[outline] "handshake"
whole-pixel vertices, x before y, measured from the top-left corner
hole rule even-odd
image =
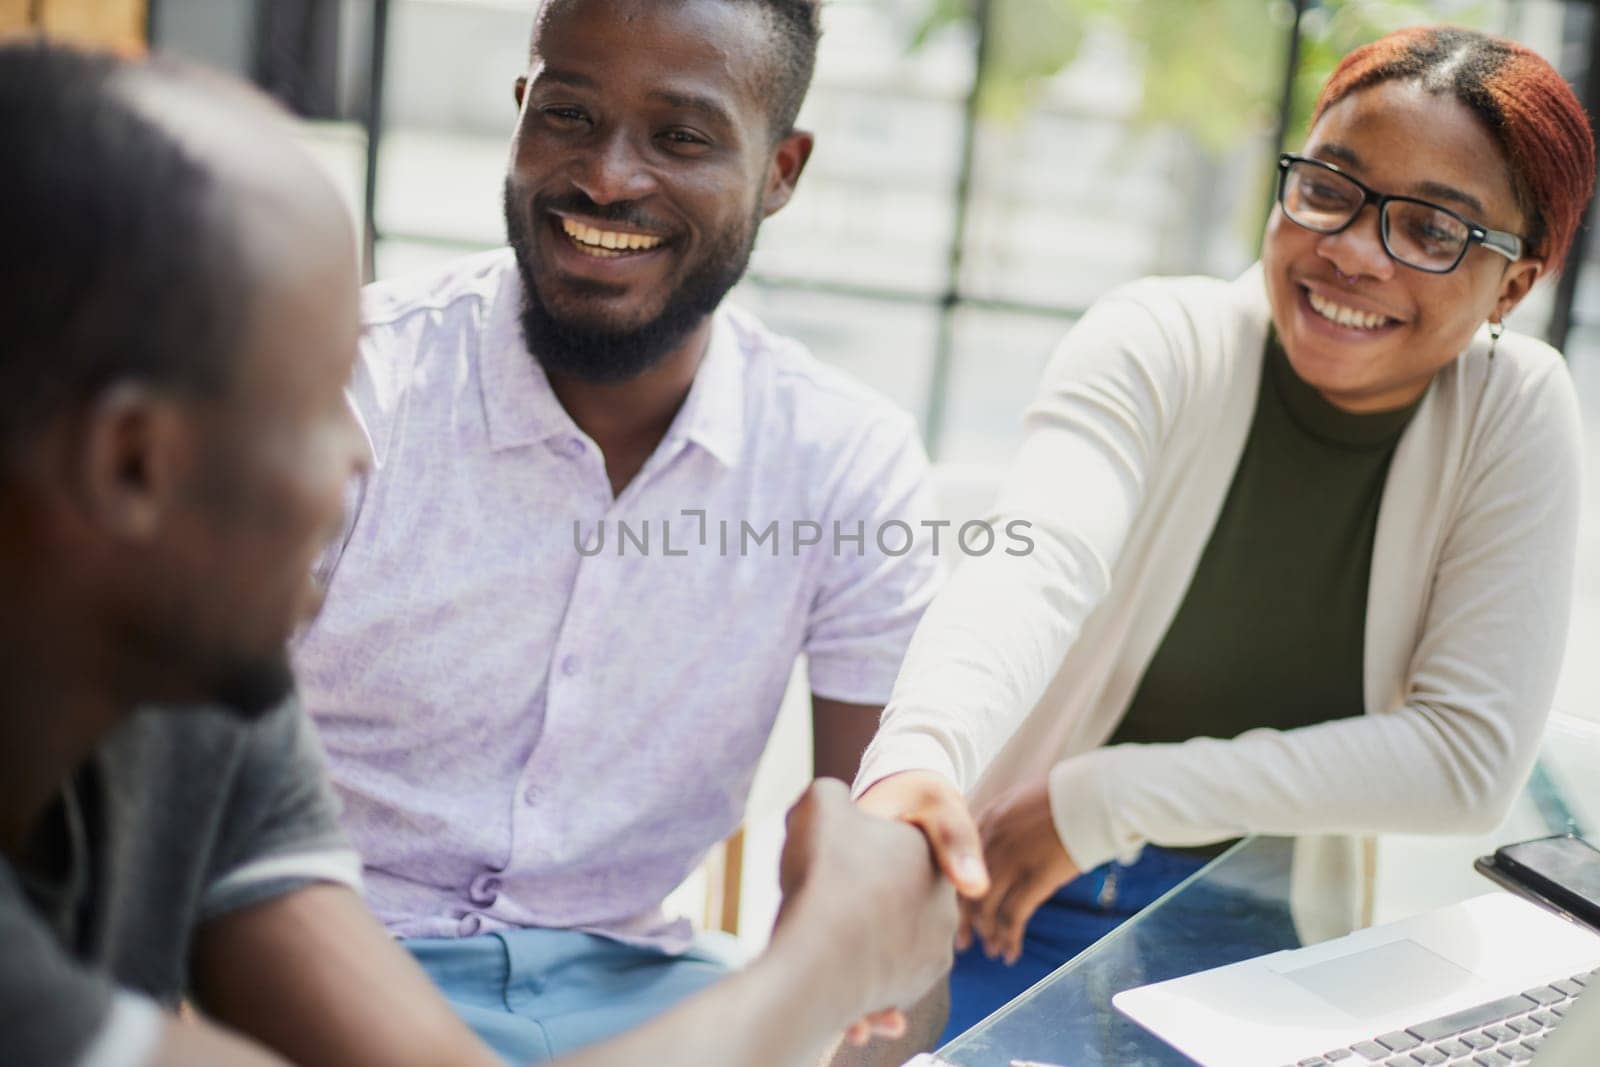
[[[813,783],[790,809],[780,867],[782,902],[767,951],[755,962],[644,1026],[560,1061],[563,1067],[619,1067],[644,1062],[673,1067],[711,1063],[768,1067],[814,1067],[843,1031],[851,1044],[864,1045],[873,1037],[901,1037],[907,1023],[903,1011],[920,1001],[950,969],[960,916],[955,887],[936,865],[928,831],[903,815],[853,804],[844,783],[824,778]]]
[[[906,1028],[905,1009],[921,1000],[950,969],[953,951],[978,938],[988,954],[1015,961],[1028,919],[1041,902],[1078,872],[1051,827],[1047,787],[1042,781],[1005,795],[975,822],[958,790],[931,772],[906,772],[878,781],[853,806],[841,782],[817,780],[790,810],[780,872],[783,900],[769,952],[791,974],[808,975],[814,1006],[832,1012],[834,1032],[851,1020],[845,1036],[852,1045],[863,1045],[874,1037],[899,1038]]]
[[[812,784],[789,811],[780,869],[782,901],[767,958],[781,960],[786,973],[809,977],[803,996],[833,1018],[832,1032],[853,1018],[846,1035],[851,1044],[865,1044],[872,1036],[899,1038],[905,1027],[904,1010],[922,998],[950,969],[959,916],[955,889],[936,866],[927,837],[907,823],[868,813],[850,802],[848,789],[838,780],[820,779]]]

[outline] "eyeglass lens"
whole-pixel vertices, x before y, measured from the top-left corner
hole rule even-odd
[[[1385,247],[1396,260],[1426,270],[1447,270],[1459,260],[1469,240],[1469,228],[1459,218],[1440,208],[1409,200],[1388,200],[1383,207],[1382,231]],[[1345,176],[1307,162],[1291,162],[1285,177],[1281,204],[1290,219],[1305,228],[1320,232],[1335,232],[1349,223],[1364,205],[1365,197],[1361,188]]]

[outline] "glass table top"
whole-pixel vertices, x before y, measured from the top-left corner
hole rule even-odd
[[[1295,842],[1286,838],[1255,837],[1240,842],[1148,908],[939,1051],[939,1058],[959,1067],[1006,1067],[1015,1059],[1075,1067],[1183,1067],[1193,1062],[1114,1010],[1111,997],[1123,990],[1302,945],[1297,929],[1336,929],[1340,917],[1307,915],[1308,897],[1297,892],[1293,919],[1288,908]],[[1507,819],[1492,834],[1464,836],[1385,835],[1378,838],[1373,920],[1380,923],[1498,890],[1472,869],[1473,860],[1504,843],[1571,831],[1595,838],[1600,826],[1600,723],[1553,715],[1533,774]]]

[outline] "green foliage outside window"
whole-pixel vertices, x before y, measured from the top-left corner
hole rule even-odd
[[[990,56],[979,104],[987,118],[1018,118],[1036,98],[1046,81],[1074,62],[1093,30],[1120,35],[1143,61],[1143,92],[1135,123],[1141,126],[1175,126],[1187,132],[1203,150],[1219,156],[1246,137],[1271,131],[1277,120],[1293,8],[1290,0],[991,0]],[[1405,25],[1435,21],[1490,28],[1497,4],[1484,0],[1312,0],[1302,19],[1301,48],[1288,141],[1296,144],[1304,130],[1316,92],[1341,57],[1351,49]],[[973,17],[972,0],[932,0],[913,45],[950,23]]]

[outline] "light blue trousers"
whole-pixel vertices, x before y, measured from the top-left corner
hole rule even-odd
[[[737,965],[737,952],[705,934],[689,952],[677,957],[573,931],[531,928],[458,938],[402,940],[401,944],[412,953],[463,1020],[488,1045],[512,1064],[540,1063],[636,1027],[728,974]]]

